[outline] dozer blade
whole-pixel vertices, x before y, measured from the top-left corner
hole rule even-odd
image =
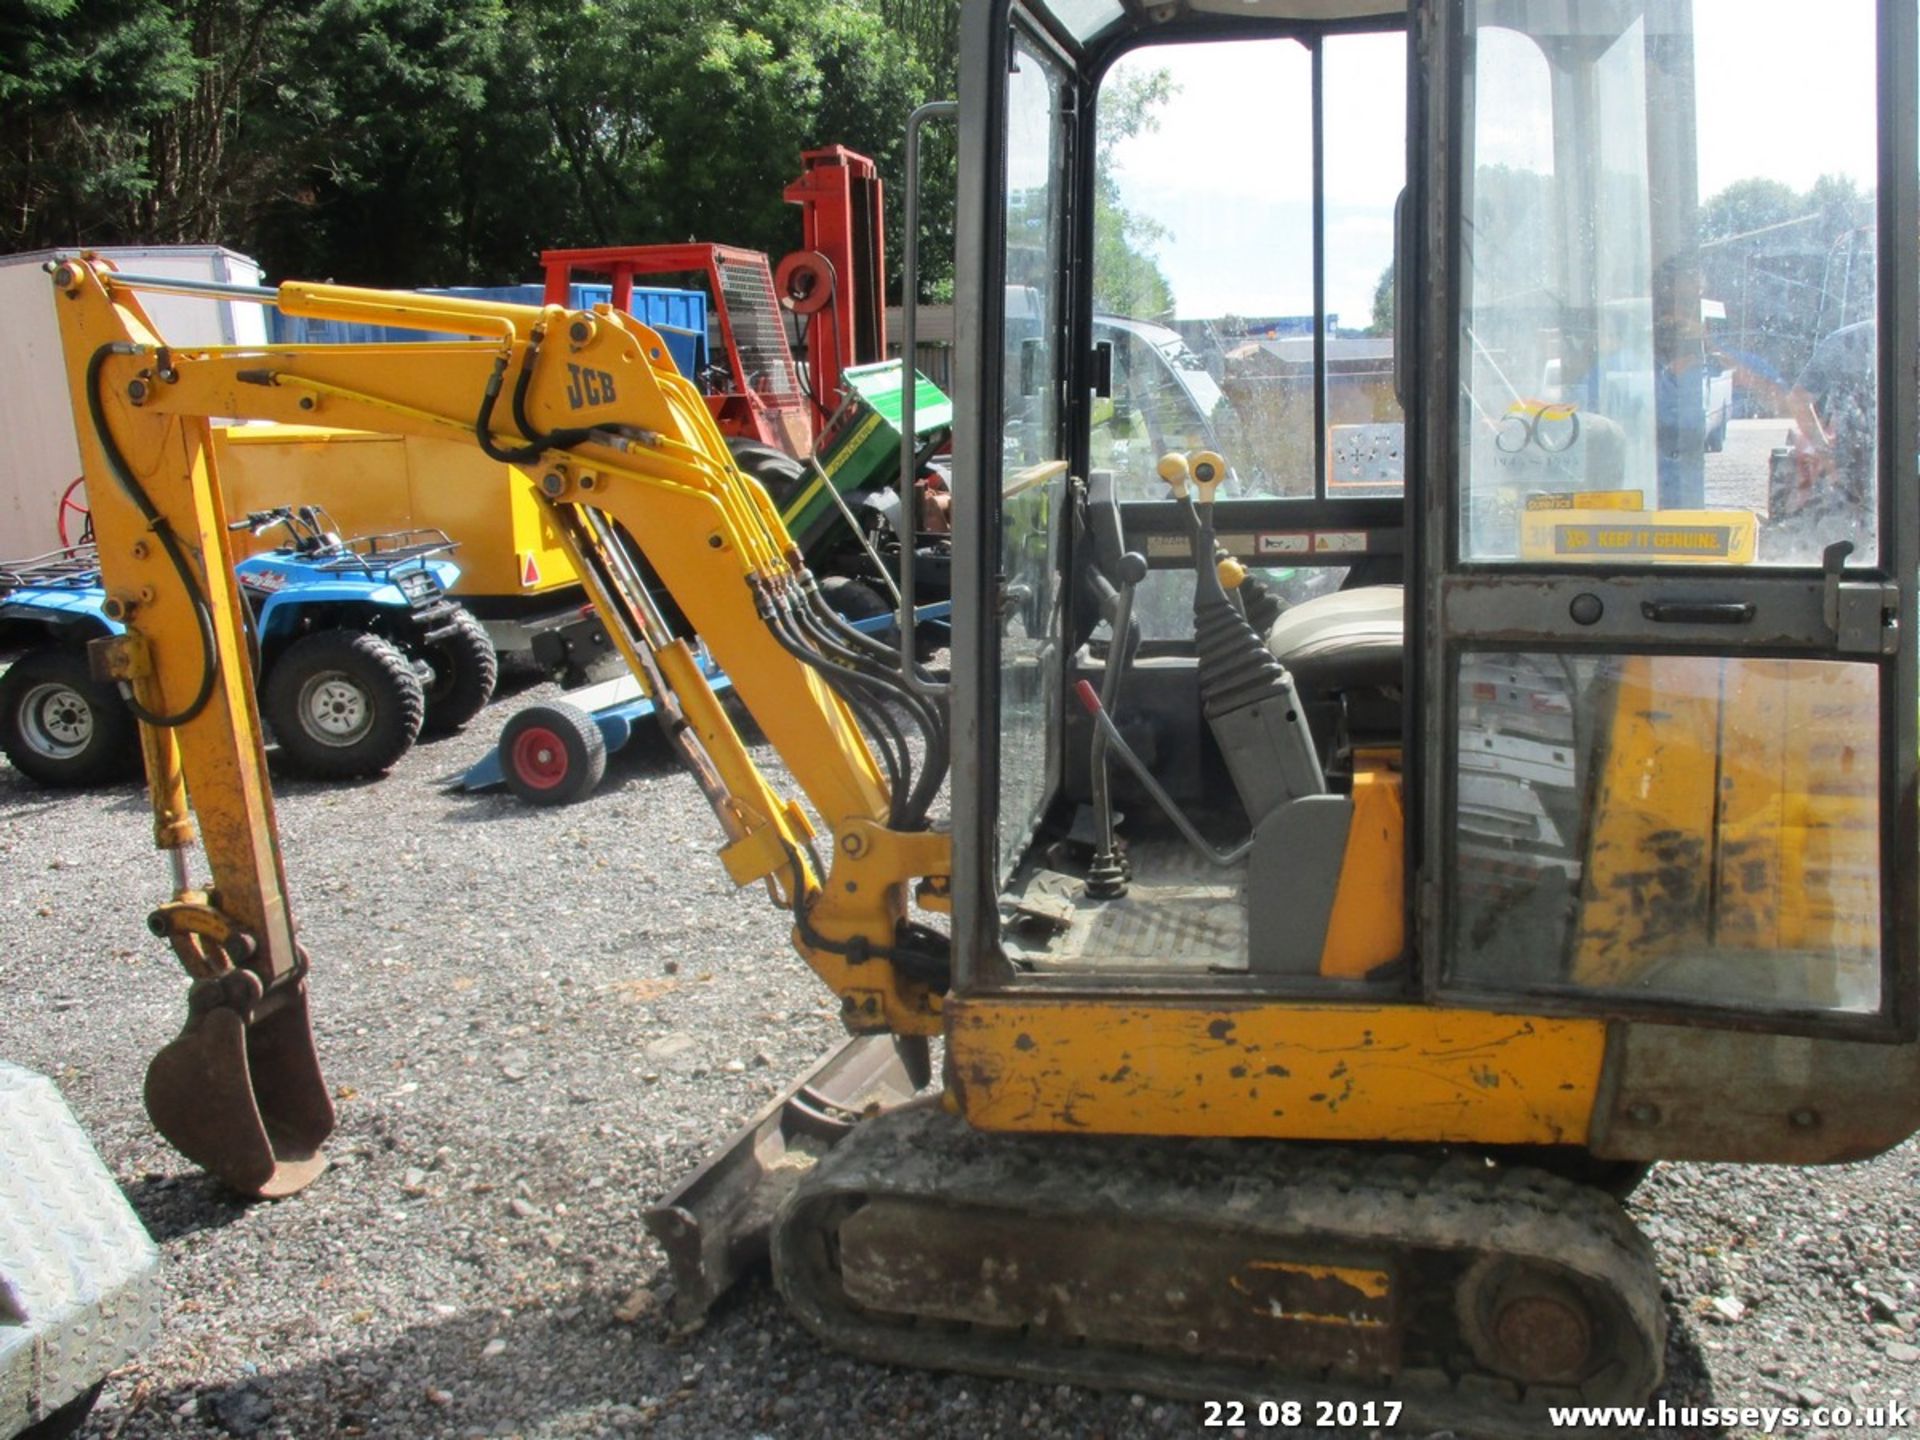
[[[188,993],[188,1017],[181,1033],[155,1056],[146,1075],[144,1103],[158,1131],[183,1155],[245,1196],[273,1199],[295,1194],[327,1168],[321,1147],[336,1122],[311,1035],[305,980],[293,980],[263,1000],[260,982],[250,971],[235,969],[194,982]]]
[[[767,1257],[771,1221],[780,1204],[818,1160],[865,1119],[909,1100],[929,1079],[926,1042],[880,1035],[856,1037],[830,1052],[733,1135],[720,1150],[643,1218],[667,1254],[674,1286],[672,1317],[681,1326],[695,1325],[746,1269]]]
[[[1534,1439],[1549,1429],[1549,1405],[1640,1405],[1660,1380],[1666,1322],[1650,1248],[1609,1196],[1534,1169],[1433,1152],[1269,1143],[984,1134],[929,1101],[901,1108],[861,1125],[795,1187],[775,1221],[771,1250],[775,1280],[793,1312],[824,1341],[873,1361],[1206,1399],[1293,1400],[1346,1426]]]

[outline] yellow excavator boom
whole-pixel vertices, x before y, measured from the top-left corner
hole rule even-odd
[[[169,348],[140,305],[138,291],[182,283],[122,275],[85,256],[56,265],[52,275],[109,610],[126,633],[99,643],[94,664],[124,686],[139,714],[159,845],[175,857],[175,892],[152,916],[195,978],[188,1028],[153,1064],[147,1099],[157,1125],[189,1157],[248,1193],[290,1193],[316,1175],[332,1116],[307,1025],[303,958],[287,905],[242,602],[234,582],[211,420],[260,419],[464,440],[529,470],[567,552],[714,809],[727,840],[720,858],[738,885],[761,883],[793,916],[796,948],[838,994],[852,1029],[920,1037],[936,1032],[947,967],[944,936],[910,919],[914,888],[937,907],[949,872],[949,839],[925,818],[944,769],[944,715],[925,687],[906,684],[899,655],[838,624],[763,490],[737,470],[700,394],[675,371],[661,337],[631,316],[297,283],[250,295],[291,315],[471,334],[473,341],[383,345]],[[650,591],[669,592],[792,771],[811,811],[773,786],[754,763],[685,640],[672,634]],[[904,704],[927,743],[918,761],[896,732],[871,747],[861,727],[888,704]],[[198,831],[212,883],[196,889],[185,856]],[[831,837],[831,873],[822,875],[815,828]]]

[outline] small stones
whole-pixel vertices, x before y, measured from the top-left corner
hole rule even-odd
[[[215,1418],[224,1430],[237,1437],[250,1437],[260,1431],[274,1416],[274,1404],[270,1398],[249,1382],[230,1389],[215,1397],[212,1403]]]
[[[644,1286],[635,1288],[613,1311],[613,1319],[620,1324],[631,1325],[653,1313],[657,1306],[657,1298],[652,1290]]]

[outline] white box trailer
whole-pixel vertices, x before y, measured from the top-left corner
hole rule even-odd
[[[80,250],[76,247],[0,256],[0,561],[50,552],[61,544],[56,517],[61,497],[81,471],[54,305],[57,298],[45,265]],[[267,322],[265,308],[246,302],[154,293],[139,297],[160,333],[175,345],[266,344]],[[251,258],[219,246],[96,247],[95,251],[126,272],[254,285],[260,284],[260,266]]]

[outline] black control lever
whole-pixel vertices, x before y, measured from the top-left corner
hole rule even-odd
[[[1096,724],[1090,752],[1093,796],[1099,842],[1086,882],[1086,891],[1090,898],[1118,898],[1127,892],[1129,873],[1124,857],[1117,850],[1107,753],[1109,742],[1107,728]],[[1122,556],[1118,566],[1120,581],[1108,619],[1112,635],[1102,687],[1101,706],[1111,716],[1118,701],[1122,679],[1132,651],[1132,609],[1136,588],[1146,577],[1149,567],[1143,555],[1129,551]]]

